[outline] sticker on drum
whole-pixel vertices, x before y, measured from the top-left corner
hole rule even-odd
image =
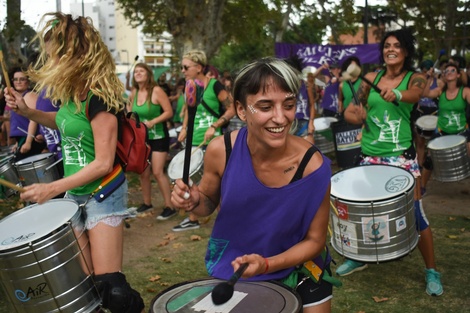
[[[101,301],[92,278],[91,257],[89,243],[84,227],[79,206],[75,201],[68,199],[55,199],[42,204],[37,204],[26,207],[6,217],[0,221],[0,273],[1,281],[7,300],[15,308],[14,312],[62,312],[66,313],[83,312],[92,312],[99,305]]]
[[[211,294],[211,290],[219,283],[224,281],[209,278],[200,280],[186,282],[170,287],[159,294],[152,300],[149,312],[154,313],[215,312],[246,313],[296,313],[301,312],[302,308],[301,300],[298,294],[282,284],[273,282],[253,282],[239,281],[234,287],[234,293],[231,299],[224,304],[216,306],[212,303]]]
[[[426,115],[417,119],[415,124],[416,126],[417,133],[421,136],[425,138],[431,138],[435,131],[437,126],[438,117],[434,115]]]
[[[192,147],[191,157],[190,162],[189,175],[193,182],[197,184],[200,180],[202,176],[202,170],[204,154],[200,148],[196,147]],[[185,150],[182,150],[172,159],[168,167],[168,175],[170,179],[174,181],[177,179],[181,179],[183,175],[184,159],[185,154]]]
[[[419,236],[415,226],[414,198],[415,180],[412,174],[401,168],[385,165],[365,165],[341,171],[333,175],[331,179],[331,201],[330,206],[331,226],[333,233],[331,240],[333,248],[340,254],[351,259],[364,262],[378,262],[396,259],[412,251],[417,245]]]

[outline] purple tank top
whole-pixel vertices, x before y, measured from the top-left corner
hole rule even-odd
[[[18,114],[12,110],[10,112],[10,137],[25,137],[27,136],[25,132],[24,131],[28,132],[29,120],[29,119],[25,117]],[[27,91],[22,94],[23,97],[30,91]],[[22,130],[19,129],[21,128]]]
[[[221,209],[217,216],[209,242],[205,260],[209,275],[217,278],[228,279],[233,273],[231,262],[237,257],[246,254],[256,253],[268,257],[284,252],[302,240],[305,236],[330,184],[331,171],[329,158],[323,157],[323,164],[314,172],[300,179],[285,186],[277,188],[267,187],[259,181],[254,172],[247,142],[247,131],[245,127],[240,129],[222,179],[221,192]],[[248,279],[255,281],[285,278],[295,269],[294,267],[263,275],[259,275]]]
[[[53,153],[57,153],[57,158],[62,158],[61,151],[61,146],[60,142],[61,142],[60,134],[58,130],[49,128],[42,125],[38,123],[39,131],[43,136],[46,142],[49,152]],[[56,112],[59,110],[59,106],[55,107],[50,99],[45,98],[45,89],[39,93],[36,105],[36,109],[41,111],[48,112]]]
[[[329,84],[325,89],[324,92],[321,103],[321,107],[324,109],[335,112],[338,112],[338,102],[339,86],[340,84],[338,80],[337,82]]]

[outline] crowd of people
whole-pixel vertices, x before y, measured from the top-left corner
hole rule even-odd
[[[48,151],[63,159],[63,177],[54,182],[26,185],[20,196],[25,201],[42,203],[60,195],[83,204],[85,224],[90,241],[94,279],[106,307],[113,312],[140,312],[144,306],[139,293],[131,288],[122,272],[124,225],[126,219],[153,208],[152,177],[156,180],[164,205],[157,219],[166,221],[182,209],[188,214],[172,231],[185,231],[200,228],[199,219],[217,212],[205,259],[209,276],[227,280],[244,262],[249,264],[242,277],[248,281],[277,280],[299,292],[305,312],[330,312],[335,281],[330,267],[331,257],[326,243],[330,208],[331,160],[315,146],[314,119],[318,117],[335,117],[347,123],[362,125],[360,166],[372,164],[390,165],[408,170],[416,180],[414,203],[417,230],[420,236],[418,247],[425,264],[426,294],[438,296],[444,293],[434,254],[433,235],[421,201],[434,164],[425,146],[429,139],[456,134],[465,137],[470,152],[469,110],[470,90],[464,59],[454,56],[437,65],[426,59],[415,69],[415,39],[408,29],[387,32],[380,44],[381,70],[365,73],[365,78],[380,88],[379,92],[357,76],[350,80],[342,76],[350,64],[362,67],[358,57],[351,57],[341,63],[334,62],[306,71],[299,59],[264,58],[248,64],[236,72],[234,81],[228,72],[221,73],[209,63],[203,50],[190,50],[182,56],[180,73],[168,81],[165,74],[156,79],[147,63],[137,63],[128,74],[125,86],[118,80],[113,59],[97,31],[86,18],[56,13],[46,15],[45,27],[36,35],[41,47],[39,57],[26,68],[12,69],[13,88],[3,90],[1,145],[12,146],[17,160]],[[136,112],[147,127],[151,153],[148,168],[140,176],[143,203],[136,209],[128,208],[126,175],[115,153],[119,130],[118,117],[126,111]],[[187,185],[180,179],[171,182],[165,168],[171,160],[172,141],[177,141],[179,150],[186,145],[204,151],[203,175],[199,181]],[[184,87],[187,80],[196,80],[202,89],[197,105],[192,142],[187,142],[188,118]],[[438,116],[431,138],[424,138],[416,129],[417,119],[429,115]],[[335,271],[339,277],[368,268],[366,263],[347,258]],[[320,278],[304,269],[311,261],[323,272]],[[79,45],[63,41],[64,36],[79,39]],[[390,138],[384,135],[384,127],[395,132]],[[229,127],[231,120],[241,121],[236,127]],[[179,129],[175,138],[170,135],[171,129]],[[124,100],[125,88],[130,92],[129,99]],[[296,214],[292,214],[291,202],[295,202]],[[244,231],[242,235],[235,225],[243,225]]]

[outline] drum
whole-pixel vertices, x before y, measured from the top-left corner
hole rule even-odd
[[[9,156],[11,157],[5,158],[3,159],[0,164],[0,177],[10,182],[19,186],[21,186],[21,183],[16,170],[13,163],[13,156]],[[6,187],[2,186],[2,192],[5,197],[9,197],[17,193],[17,191],[13,189]]]
[[[434,115],[424,115],[417,119],[415,125],[417,133],[422,137],[428,139],[432,138],[436,130],[437,126],[438,117]]]
[[[333,135],[330,123],[339,121],[333,117],[322,117],[314,119],[314,125],[315,129],[314,134],[315,145],[323,154],[328,153],[336,151],[335,150]]]
[[[235,284],[233,297],[227,302],[216,307],[212,302],[211,295],[211,290],[219,283],[224,281],[215,279],[205,279],[186,282],[171,287],[158,294],[151,302],[149,313],[169,313],[176,312],[180,313],[189,312],[219,312],[242,313],[295,313],[302,312],[302,305],[299,295],[289,288],[279,283],[271,282],[248,282],[240,281]]]
[[[33,313],[50,312],[72,313],[77,312],[93,312],[99,305],[101,301],[91,276],[92,270],[88,238],[85,232],[78,204],[74,200],[56,199],[41,205],[37,204],[26,207],[6,217],[0,221],[0,276],[7,300],[16,312],[29,312]]]
[[[36,155],[21,160],[15,163],[16,168],[21,182],[26,186],[36,183],[47,183],[52,182],[61,178],[60,173],[58,166],[64,166],[60,162],[56,160],[55,154],[51,153],[44,153]]]
[[[361,153],[361,143],[358,137],[362,130],[362,125],[356,125],[350,124],[343,120],[344,121],[333,122],[330,124],[332,130],[334,141],[335,152],[337,165],[342,168],[347,168],[355,166],[358,164]]]
[[[228,132],[229,131],[237,130],[245,126],[245,122],[241,120],[236,116],[231,119],[230,120],[229,124],[227,128]]]
[[[192,153],[190,163],[189,175],[194,184],[198,184],[202,178],[203,170],[204,153],[201,149],[196,147],[192,147]],[[174,181],[183,177],[183,172],[185,151],[184,149],[176,154],[171,161],[168,167],[168,175],[170,180]]]
[[[334,249],[340,254],[350,259],[365,262],[378,262],[387,261],[399,258],[411,252],[416,246],[418,242],[418,234],[415,223],[414,194],[415,180],[412,174],[405,170],[397,167],[384,165],[366,165],[343,170],[333,175],[331,179],[331,201],[330,205],[331,227],[333,232],[331,243]]]
[[[433,164],[433,170],[432,175],[435,180],[443,182],[450,182],[462,180],[470,176],[470,162],[467,153],[467,146],[466,137],[459,135],[448,135],[432,139],[427,146],[431,156]]]

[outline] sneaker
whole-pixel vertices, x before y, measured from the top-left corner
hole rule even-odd
[[[165,207],[163,210],[163,211],[157,218],[157,220],[166,220],[172,217],[177,214],[176,210],[169,207]]]
[[[189,218],[185,218],[180,224],[172,228],[172,230],[176,232],[183,231],[200,228],[199,221],[190,221]]]
[[[148,205],[144,203],[145,204],[143,204],[137,209],[137,213],[142,213],[150,209],[152,209],[152,205]]]
[[[346,276],[354,272],[361,271],[367,268],[368,266],[367,264],[351,260],[350,259],[346,259],[346,261],[341,265],[337,268],[336,273],[339,276]]]
[[[439,296],[443,294],[443,289],[440,278],[441,274],[433,269],[427,269],[425,270],[426,276],[426,293],[431,296]]]

